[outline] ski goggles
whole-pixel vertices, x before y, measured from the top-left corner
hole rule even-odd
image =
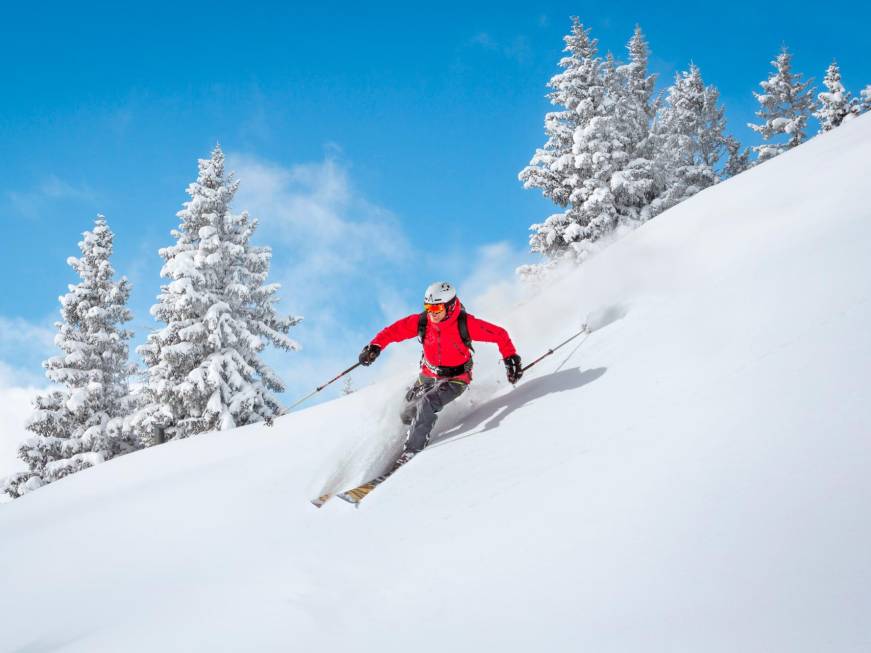
[[[442,310],[446,310],[446,304],[442,303],[434,304],[424,303],[424,311],[431,313],[438,313],[442,311]]]

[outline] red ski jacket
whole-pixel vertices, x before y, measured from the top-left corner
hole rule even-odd
[[[427,361],[433,367],[452,367],[464,365],[471,357],[471,352],[462,340],[457,323],[458,317],[462,306],[458,300],[450,315],[438,323],[433,323],[429,317],[423,344],[424,359],[421,366],[421,374],[436,379],[438,375],[426,365]],[[467,313],[467,323],[470,340],[496,343],[503,358],[514,355],[516,350],[506,330]],[[392,343],[418,337],[419,314],[412,314],[397,321],[379,332],[371,342],[383,349]],[[471,381],[471,373],[467,372],[450,378],[468,383]]]

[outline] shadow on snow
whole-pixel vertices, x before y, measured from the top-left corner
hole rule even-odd
[[[582,371],[579,367],[568,369],[533,379],[518,386],[510,392],[481,404],[466,415],[446,416],[441,429],[432,436],[429,447],[436,446],[498,428],[503,420],[513,412],[530,404],[545,395],[577,389],[596,380],[605,374],[607,368],[601,367]]]

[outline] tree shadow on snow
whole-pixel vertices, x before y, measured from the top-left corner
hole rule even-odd
[[[506,394],[479,405],[466,415],[446,416],[441,429],[431,437],[430,447],[437,446],[451,440],[459,439],[498,428],[504,419],[515,411],[546,395],[576,389],[596,380],[605,374],[608,369],[603,367],[583,371],[579,368],[568,369],[533,379],[520,385]]]

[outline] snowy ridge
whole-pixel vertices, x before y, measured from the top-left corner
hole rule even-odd
[[[704,651],[859,651],[871,648],[871,523],[867,517],[871,486],[867,376],[871,363],[870,204],[862,194],[871,142],[871,119],[864,115],[751,171],[697,194],[607,249],[518,309],[470,306],[471,311],[506,326],[527,361],[592,319],[593,333],[577,348],[571,344],[538,366],[513,390],[506,386],[494,352],[479,346],[474,388],[437,425],[436,443],[367,498],[360,511],[338,502],[318,511],[307,503],[326,484],[358,480],[394,445],[399,393],[411,372],[278,420],[273,428],[257,425],[164,444],[68,477],[0,508],[0,575],[2,579],[0,651],[284,651],[288,650],[471,651],[485,650]]]

